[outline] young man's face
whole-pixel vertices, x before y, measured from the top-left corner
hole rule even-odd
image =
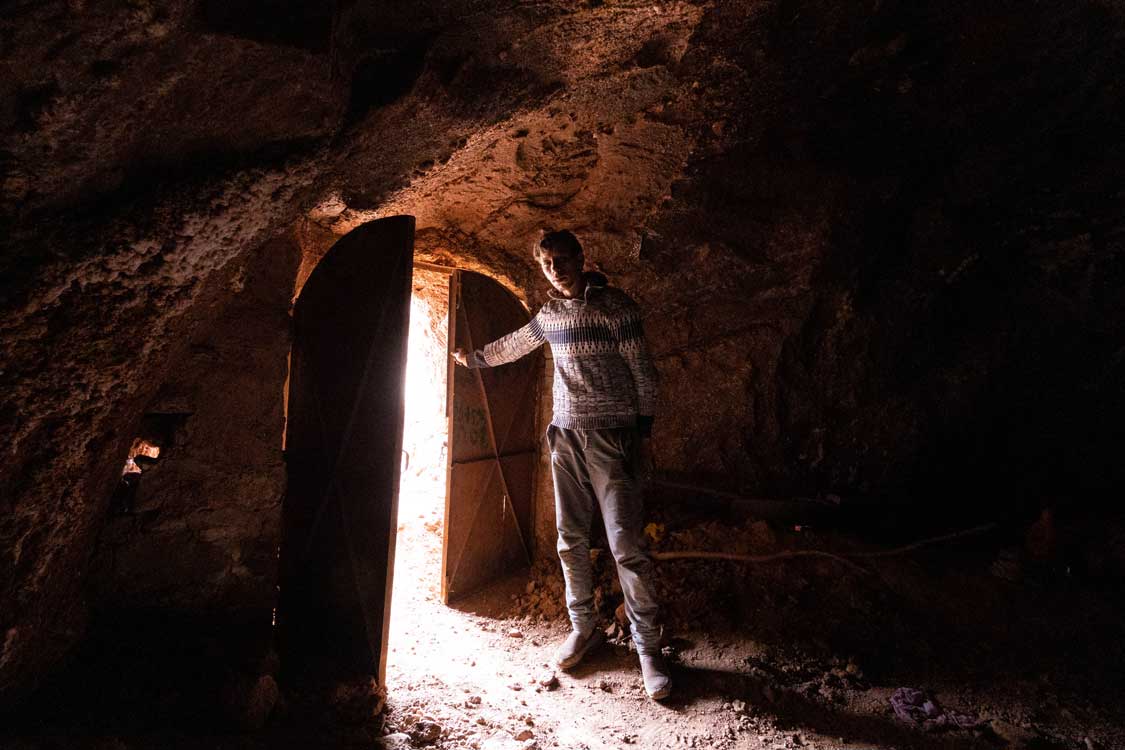
[[[546,278],[559,293],[568,298],[577,297],[583,293],[585,286],[583,275],[584,256],[581,252],[576,254],[563,250],[541,248],[538,258],[540,266]]]

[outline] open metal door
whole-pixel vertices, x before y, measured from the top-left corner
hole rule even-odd
[[[448,376],[448,456],[449,464],[443,545],[442,596],[447,603],[487,585],[506,573],[517,571],[530,564],[531,516],[539,437],[536,431],[537,386],[542,364],[542,350],[537,350],[521,360],[495,368],[472,370],[451,364]],[[467,271],[455,271],[450,281],[449,347],[475,349],[525,325],[531,318],[521,303],[500,284],[485,276]]]
[[[281,587],[277,625],[287,675],[319,674],[341,678],[375,674],[383,684],[394,552],[403,421],[403,382],[407,348],[414,228],[414,217],[398,216],[363,224],[339,240],[314,269],[295,304],[286,437],[288,483],[283,508]]]

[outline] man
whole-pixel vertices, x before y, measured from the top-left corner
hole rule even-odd
[[[584,272],[583,248],[574,234],[565,230],[546,233],[535,248],[536,259],[553,288],[550,299],[527,325],[473,352],[458,349],[453,355],[460,364],[473,368],[498,366],[516,360],[549,341],[554,359],[553,418],[546,434],[552,456],[559,552],[566,585],[566,602],[573,630],[556,654],[556,663],[565,670],[574,666],[603,639],[597,627],[589,546],[595,502],[600,507],[640,660],[646,692],[657,701],[670,695],[671,681],[660,651],[657,602],[652,587],[652,565],[644,544],[638,469],[651,455],[649,446],[656,396],[656,375],[643,335],[639,307],[624,291],[608,286],[604,274]]]

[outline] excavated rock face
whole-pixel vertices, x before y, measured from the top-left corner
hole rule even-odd
[[[1111,2],[992,3],[884,2],[857,8],[821,1],[539,4],[498,10],[483,2],[409,4],[72,0],[6,3],[0,30],[3,254],[0,263],[0,445],[0,697],[26,692],[80,635],[87,606],[164,606],[186,611],[268,610],[284,471],[279,459],[287,330],[284,307],[333,240],[365,220],[404,212],[418,217],[418,258],[490,272],[534,305],[545,297],[528,245],[543,227],[571,227],[586,244],[588,261],[641,301],[663,385],[655,448],[664,469],[745,492],[916,498],[950,488],[997,505],[1118,487],[1125,323],[1125,197],[1121,184],[1125,106],[1116,72],[1124,69],[1121,9]],[[111,516],[110,497],[146,415],[181,414],[171,451],[142,479],[137,519]]]

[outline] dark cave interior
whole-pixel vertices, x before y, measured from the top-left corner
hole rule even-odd
[[[0,746],[16,748],[376,747],[1087,748],[1125,747],[1122,711],[1125,445],[1125,8],[1116,0],[1013,2],[718,0],[543,2],[308,0],[6,0],[0,3],[0,446]],[[439,630],[387,652],[387,615],[397,527],[399,558],[437,572],[457,517],[398,509],[403,377],[410,294],[428,304],[424,334],[446,346],[450,278],[485,278],[533,313],[549,291],[529,249],[541,230],[564,226],[582,238],[588,264],[638,301],[661,384],[645,517],[682,694],[666,711],[634,700],[635,661],[621,637],[596,669],[547,688],[536,667],[564,621],[547,447],[529,447],[514,527],[528,555],[495,590],[452,608],[425,582],[407,597],[410,628],[447,628],[498,685],[465,697],[453,676],[428,677],[444,640]],[[297,459],[314,430],[294,393],[314,349],[331,376],[317,397],[360,425],[353,459],[311,472],[319,479],[372,481],[364,502],[317,517],[293,498],[323,490]],[[516,412],[538,436],[550,421],[550,367],[536,364]],[[287,595],[311,629],[365,634],[359,655],[285,635]],[[915,725],[895,712],[891,695],[902,686],[941,696],[941,708]],[[611,637],[623,628],[613,567],[596,558],[599,605]],[[690,551],[781,557],[758,562],[683,558]],[[286,548],[321,551],[324,570],[305,571]],[[328,264],[372,233],[354,266]],[[527,664],[527,682],[497,677],[506,664]],[[315,296],[328,316],[302,324]],[[389,359],[365,364],[376,339]],[[378,234],[398,221],[404,240]]]

